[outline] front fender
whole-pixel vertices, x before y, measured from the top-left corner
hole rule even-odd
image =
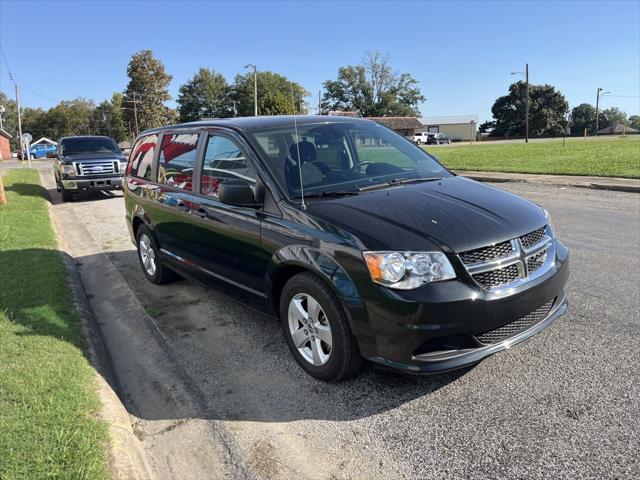
[[[315,273],[329,283],[339,297],[350,299],[360,299],[360,296],[354,283],[345,270],[335,260],[325,253],[318,249],[310,246],[300,245],[288,245],[273,253],[268,270],[267,278],[272,279],[276,277],[278,271],[287,266],[298,266]]]

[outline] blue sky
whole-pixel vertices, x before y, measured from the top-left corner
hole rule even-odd
[[[287,75],[313,93],[309,101],[315,106],[323,80],[336,78],[338,66],[358,63],[367,51],[379,50],[390,55],[395,70],[413,74],[428,100],[420,107],[424,116],[477,114],[481,122],[490,118],[491,103],[517,78],[509,75],[529,62],[531,83],[550,83],[564,93],[572,107],[583,102],[594,103],[597,86],[612,93],[602,99],[603,107],[618,106],[630,115],[640,113],[640,1],[497,2],[385,2],[381,1],[327,2],[214,2],[133,1],[37,2],[0,0],[0,40],[13,75],[23,87],[22,99],[25,106],[47,108],[61,100],[84,96],[99,102],[127,86],[126,65],[132,53],[149,47],[174,77],[169,90],[175,98],[178,88],[201,67],[214,68],[231,80],[248,63]],[[0,90],[13,95],[5,61],[0,62]]]

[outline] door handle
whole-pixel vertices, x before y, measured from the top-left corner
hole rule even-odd
[[[195,214],[201,218],[204,219],[209,218],[209,215],[206,209],[201,207],[196,210],[195,209]]]
[[[191,208],[182,202],[178,202],[176,207],[185,212],[189,212],[191,209]]]

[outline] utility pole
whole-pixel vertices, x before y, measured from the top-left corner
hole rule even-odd
[[[139,133],[139,129],[137,113],[137,105],[138,101],[136,99],[136,94],[137,93],[133,92],[133,101],[132,101],[134,108],[134,116],[136,132],[136,137],[137,137]]]
[[[133,100],[124,100],[124,102],[131,103],[133,103],[133,108],[127,107],[121,107],[121,110],[133,110],[134,114],[135,130],[135,134],[134,139],[138,137],[139,131],[138,119],[137,112],[137,105],[139,102],[136,98],[136,92],[132,92]]]
[[[258,116],[258,105],[257,84],[257,69],[256,65],[250,64],[248,64],[243,67],[246,68],[253,68],[254,78],[254,116]]]
[[[320,115],[322,114],[321,105],[321,90],[319,90],[318,95],[318,115]]]
[[[15,89],[17,108],[18,124],[19,136],[19,140],[20,150],[24,159],[25,151],[28,161],[29,167],[31,167],[31,162],[30,153],[28,148],[24,149],[24,143],[22,131],[21,115],[21,111],[19,95],[19,88],[17,83],[15,83]]]
[[[599,101],[600,97],[610,93],[609,91],[602,93],[601,93],[603,89],[599,87],[597,90],[596,107],[596,109],[595,130],[594,135],[598,135],[599,115]]]
[[[525,69],[526,92],[525,119],[525,143],[528,143],[529,137],[529,107],[530,103],[529,88],[529,75],[528,62]]]
[[[511,75],[523,75],[525,79],[525,89],[526,87],[525,96],[526,94],[525,103],[525,143],[528,143],[529,137],[529,107],[530,103],[529,86],[529,75],[528,62],[525,67],[525,72],[511,72]]]

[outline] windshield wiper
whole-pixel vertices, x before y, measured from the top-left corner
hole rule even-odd
[[[442,180],[442,177],[430,177],[428,178],[395,178],[389,181],[383,183],[366,186],[360,188],[361,191],[365,191],[371,189],[381,188],[381,187],[411,183],[426,182]]]
[[[340,197],[358,195],[360,191],[352,190],[346,191],[330,191],[315,193],[305,193],[304,196],[305,199],[310,198],[321,198],[336,197]],[[295,198],[300,198],[300,196],[296,196]]]

